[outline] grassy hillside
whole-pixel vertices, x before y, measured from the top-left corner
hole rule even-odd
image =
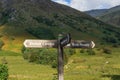
[[[102,9],[88,11],[84,12],[92,16],[98,18],[96,19],[100,19],[100,20],[112,25],[118,27],[120,27],[120,22],[119,24],[120,20],[120,14],[119,16],[120,12],[120,6],[117,6],[113,7],[109,9],[104,9],[100,10]]]
[[[101,15],[107,11],[109,9],[95,9],[97,10],[93,10],[85,11],[85,13],[93,17],[96,17]]]
[[[108,23],[117,27],[120,27],[120,7],[118,11],[116,11],[109,13],[103,15],[98,18],[102,20],[103,20],[103,21]]]
[[[37,38],[33,36],[21,28],[13,27],[8,27],[4,26],[6,25],[0,27],[0,36],[1,34],[0,41],[1,39],[4,43],[4,46],[2,48],[3,50],[7,50],[17,52],[21,52],[21,49],[23,45],[24,40],[28,38],[29,39],[30,38],[35,39],[33,38]],[[6,32],[6,28],[7,28],[7,30]]]
[[[101,15],[101,16],[105,14],[108,14],[119,11],[120,9],[120,5],[113,7],[109,9],[104,13]]]
[[[49,0],[6,0],[2,0],[4,1],[0,1],[1,6],[0,9],[0,23],[1,25],[0,30],[1,38],[4,42],[5,44],[3,47],[3,49],[10,50],[15,49],[12,51],[16,51],[21,48],[22,45],[24,40],[28,38],[51,39],[57,39],[58,34],[61,33],[71,33],[72,37],[72,39],[87,40],[92,40],[96,42],[98,44],[115,44],[119,45],[120,41],[120,38],[118,37],[120,34],[120,29],[107,24],[96,19],[91,17],[92,16],[87,15],[82,12],[78,11],[67,6],[56,3]]]
[[[111,50],[111,54],[107,54],[102,51],[102,48],[95,48],[94,51],[95,51],[95,55],[90,55],[88,54],[87,49],[85,49],[81,51],[81,49],[75,49],[74,55],[69,58],[68,65],[67,63],[64,67],[64,76],[65,80],[80,80],[78,79],[85,80],[119,80],[120,78],[120,64],[119,60],[120,56],[119,54],[120,50],[119,48],[110,48]],[[29,62],[24,60],[21,56],[21,54],[14,55],[16,54],[12,52],[2,51],[0,51],[0,63],[2,63],[3,58],[8,62],[9,74],[9,80],[43,80],[56,80],[53,78],[55,78],[57,71],[57,70],[52,68],[48,65],[45,65],[30,63]]]

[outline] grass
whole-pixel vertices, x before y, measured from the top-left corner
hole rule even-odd
[[[21,53],[11,52],[13,51],[8,51],[0,50],[0,56],[21,56]]]
[[[7,56],[4,58],[8,61],[8,65],[7,63],[9,70],[9,80],[52,80],[53,76],[53,72],[54,73],[57,71],[53,69],[49,66],[45,65],[40,65],[32,63],[29,63],[26,61],[20,56]],[[1,59],[4,57],[2,56],[0,58]]]
[[[76,55],[72,56],[71,60],[70,58],[71,62],[72,63],[68,63],[67,68],[66,70],[65,68],[65,80],[80,80],[78,79],[83,80],[119,80],[120,78],[120,64],[119,59],[120,55],[119,54],[119,50],[117,49],[113,49],[113,53],[110,55],[106,54],[100,55],[95,55],[89,56],[84,53],[85,54],[77,53]],[[115,54],[114,52],[115,50]]]
[[[80,53],[79,49],[77,49],[75,54],[69,58],[69,61],[67,65],[65,65],[64,70],[64,80],[120,80],[120,63],[119,61],[120,57],[119,53],[120,49],[118,48],[116,48],[112,49],[112,54],[105,54],[101,52],[96,49],[93,50],[97,52],[96,55],[87,55],[87,53]],[[8,51],[0,51],[0,61],[3,57],[4,58],[7,60],[8,64],[7,63],[9,70],[9,80],[53,80],[53,78],[57,72],[55,71],[57,70],[52,68],[48,65],[43,65],[31,63],[27,62],[29,61],[24,60],[20,53],[15,53]],[[101,53],[101,55],[99,54]],[[14,55],[15,54],[17,55]]]
[[[19,27],[13,27],[5,25],[4,26],[0,26],[0,33],[2,36],[1,38],[0,36],[1,41],[2,39],[4,43],[5,44],[2,49],[4,50],[16,52],[21,52],[21,48],[23,45],[24,40],[27,39],[34,39],[35,37],[28,33],[22,28],[21,27],[23,26]]]

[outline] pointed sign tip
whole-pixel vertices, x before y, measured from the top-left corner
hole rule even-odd
[[[26,39],[23,44],[26,48],[27,47],[26,43],[27,41]]]
[[[95,46],[95,44],[92,40],[91,42],[92,46],[90,47],[94,48]]]

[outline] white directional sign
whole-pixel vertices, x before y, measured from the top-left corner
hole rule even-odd
[[[74,41],[70,41],[72,42],[65,47],[76,48],[94,48],[95,47],[95,43],[92,41],[88,41],[76,40],[72,40]]]
[[[57,47],[57,40],[28,40],[30,39],[24,41],[24,46],[27,48],[50,48]]]
[[[57,40],[35,40],[29,39],[24,41],[24,46],[27,48],[57,48],[58,42],[57,44]],[[68,39],[63,39],[61,43],[63,47],[63,45],[65,45],[67,46],[64,47],[77,48],[94,48],[95,47],[95,43],[92,41],[88,41],[76,40],[72,40],[70,44],[67,45],[66,44],[68,43],[66,42],[70,42],[66,40]]]

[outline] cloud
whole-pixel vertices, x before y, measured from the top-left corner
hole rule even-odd
[[[71,0],[71,2],[69,6],[70,6],[79,10],[86,11],[84,10],[98,9],[108,8],[118,5],[120,5],[120,0]]]
[[[68,1],[64,0],[51,0],[58,3],[63,4],[70,6]]]
[[[59,3],[64,4],[79,10],[84,11],[94,9],[100,9],[109,8],[115,6],[120,5],[120,0],[71,0],[69,4],[69,2],[66,1],[68,0],[52,0]]]

